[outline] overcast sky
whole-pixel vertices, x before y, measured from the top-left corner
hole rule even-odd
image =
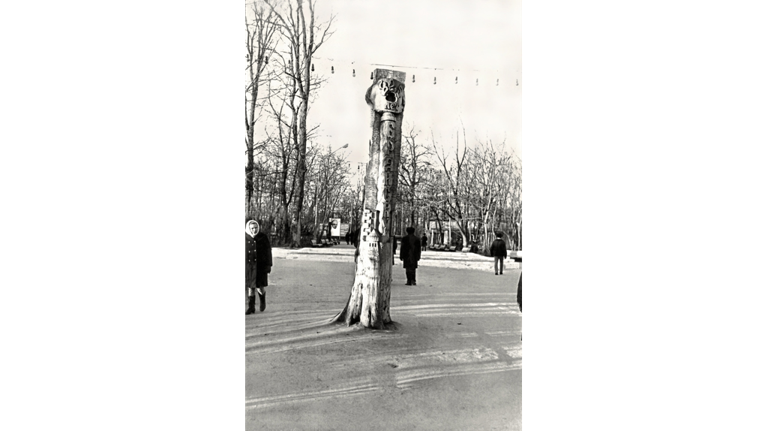
[[[404,129],[414,126],[425,143],[429,143],[432,131],[441,145],[455,145],[456,133],[463,122],[470,146],[477,139],[499,143],[503,140],[521,156],[521,113],[522,77],[521,0],[503,1],[425,0],[393,0],[385,2],[352,0],[317,0],[316,20],[325,21],[334,14],[333,34],[315,55],[315,72],[327,77],[327,82],[317,93],[309,113],[309,126],[320,124],[317,141],[334,149],[349,144],[345,152],[353,163],[367,161],[367,142],[371,135],[369,127],[370,111],[364,100],[364,93],[371,84],[370,75],[377,66],[407,72]]]

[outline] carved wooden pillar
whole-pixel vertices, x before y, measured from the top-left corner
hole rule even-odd
[[[389,309],[393,255],[393,222],[399,171],[402,119],[405,103],[404,82],[406,73],[383,69],[376,69],[372,86],[366,92],[365,99],[371,109],[372,138],[369,147],[369,159],[366,170],[360,242],[355,279],[347,305],[333,320],[337,322],[344,321],[348,326],[357,322],[368,328],[382,328],[391,321]]]

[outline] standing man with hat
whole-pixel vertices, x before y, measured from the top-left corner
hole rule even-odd
[[[400,261],[403,261],[403,265],[406,271],[407,280],[406,285],[416,285],[416,271],[421,255],[421,242],[419,238],[414,235],[415,229],[411,227],[406,228],[407,235],[401,239]]]

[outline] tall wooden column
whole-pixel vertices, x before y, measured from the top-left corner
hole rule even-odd
[[[372,138],[369,145],[369,159],[366,170],[359,252],[356,264],[355,280],[346,307],[332,320],[350,325],[358,322],[364,327],[381,329],[391,321],[389,311],[394,238],[393,223],[400,157],[402,117],[405,104],[405,73],[384,69],[376,69],[372,86],[366,91],[365,99],[371,110],[371,120]]]

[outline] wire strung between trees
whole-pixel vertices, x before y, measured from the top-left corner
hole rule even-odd
[[[412,69],[417,70],[419,69],[437,71],[451,71],[460,74],[463,69],[455,68],[447,68],[416,66],[409,66],[374,63],[368,63],[369,66],[397,69]],[[315,62],[311,63],[311,72],[316,72],[315,64],[317,59],[333,63],[337,62],[334,58],[321,57],[314,57]],[[494,73],[499,74],[498,70],[491,71],[480,69],[470,69],[470,72],[477,72],[485,74],[489,74]],[[330,71],[331,75],[335,75],[337,71],[334,63],[330,67]],[[501,78],[495,78],[495,86],[499,86],[501,82]],[[412,75],[411,83],[416,83],[416,75],[414,72]],[[352,72],[352,78],[356,77],[356,68],[351,68]],[[475,86],[480,86],[480,79],[476,77],[475,80]],[[454,84],[459,84],[459,79],[457,74],[454,78]],[[515,86],[520,86],[519,78],[515,78]],[[437,85],[437,77],[433,76],[433,85]],[[373,72],[371,72],[369,79],[373,79]],[[518,68],[513,74],[514,75],[520,72]],[[353,60],[350,64],[357,64]]]

